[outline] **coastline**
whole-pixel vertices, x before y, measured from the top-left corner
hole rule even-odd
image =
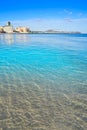
[[[87,33],[75,32],[77,33],[64,32],[65,33],[57,32],[59,33],[51,32],[32,32],[34,31],[27,33],[14,33],[16,32],[10,33],[0,33],[1,34],[87,34]]]

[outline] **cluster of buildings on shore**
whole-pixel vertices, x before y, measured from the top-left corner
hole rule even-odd
[[[30,29],[26,27],[21,27],[13,28],[13,25],[12,27],[11,22],[8,22],[7,25],[3,26],[0,26],[0,33],[29,33],[30,31]]]
[[[60,30],[56,31],[51,29],[46,31],[32,31],[27,27],[20,26],[16,28],[13,28],[12,24],[11,26],[11,22],[8,22],[7,25],[3,26],[0,26],[0,33],[25,33],[38,34],[77,34],[82,32],[76,31],[62,31]]]

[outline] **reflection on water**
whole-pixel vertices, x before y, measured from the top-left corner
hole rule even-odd
[[[2,35],[1,33],[0,38],[0,40],[3,41],[4,44],[13,44],[14,42],[14,38],[13,34],[6,34]]]
[[[19,43],[23,42],[24,43],[29,42],[29,36],[28,38],[27,34],[22,34],[24,35],[18,34],[20,35],[15,35],[15,38],[16,42],[20,42]]]
[[[87,43],[87,36],[79,35],[46,35],[42,35],[10,34],[1,34],[0,37],[0,129],[3,130],[87,130]]]
[[[0,40],[5,44],[14,44],[15,42],[20,43],[24,43],[29,42],[29,36],[28,38],[26,34],[3,34],[5,35],[1,34],[0,35]]]

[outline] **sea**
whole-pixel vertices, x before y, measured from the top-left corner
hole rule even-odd
[[[87,130],[87,34],[0,34],[0,130]]]

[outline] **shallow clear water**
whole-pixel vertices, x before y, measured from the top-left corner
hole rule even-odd
[[[61,34],[39,34],[33,35],[35,34],[13,34],[15,35],[9,34],[1,34],[0,37],[0,126],[1,130],[86,130],[87,128],[87,34],[76,34],[71,35],[65,34],[67,35]]]

